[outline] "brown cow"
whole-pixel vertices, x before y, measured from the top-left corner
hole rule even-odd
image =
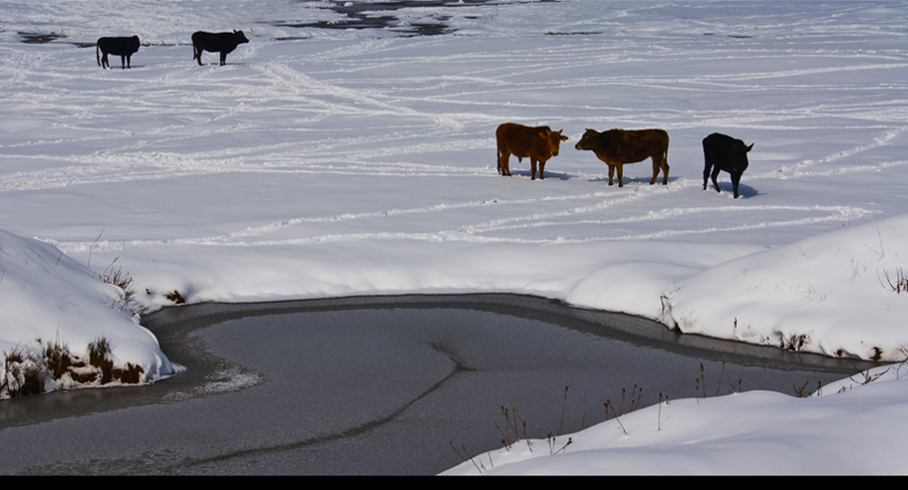
[[[535,180],[537,161],[539,162],[539,178],[544,180],[544,168],[547,160],[558,155],[560,143],[569,139],[561,135],[562,129],[554,133],[548,126],[530,127],[512,123],[506,123],[499,126],[496,131],[498,163],[498,172],[504,176],[511,176],[509,168],[509,156],[512,154],[518,157],[518,161],[522,161],[522,157],[529,157],[531,164],[531,180]]]
[[[653,176],[649,185],[655,184],[660,168],[664,174],[663,185],[668,183],[669,166],[667,162],[667,154],[669,142],[669,136],[664,130],[656,129],[629,131],[614,129],[600,133],[592,129],[587,129],[575,147],[578,150],[593,150],[597,157],[609,166],[609,185],[613,185],[613,176],[617,167],[619,187],[623,187],[623,165],[642,161],[648,158],[652,158],[653,166]]]

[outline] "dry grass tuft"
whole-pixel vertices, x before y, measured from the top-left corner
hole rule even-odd
[[[36,339],[37,347],[31,348],[21,345],[4,354],[0,372],[0,398],[15,397],[45,393],[55,382],[58,388],[69,388],[90,385],[102,385],[117,381],[126,384],[140,384],[145,368],[128,362],[125,367],[115,367],[112,358],[112,348],[108,339],[102,337],[89,343],[87,348],[88,360],[81,356],[73,354],[65,343],[58,337],[54,342]]]
[[[32,395],[44,392],[44,380],[46,376],[46,371],[40,359],[32,353],[27,351],[25,347],[20,345],[8,352],[4,352],[4,360],[3,364],[4,372],[3,378],[0,382],[0,394],[4,393],[10,397],[14,397]]]
[[[117,303],[119,309],[125,309],[136,315],[144,315],[149,309],[136,301],[136,287],[134,283],[134,279],[131,274],[120,267],[113,267],[118,259],[118,257],[98,276],[102,282],[116,286],[122,291],[122,296]]]

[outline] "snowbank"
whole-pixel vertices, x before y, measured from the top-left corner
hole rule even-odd
[[[807,398],[797,398],[774,392],[754,391],[713,398],[674,400],[619,416],[574,434],[556,436],[555,441],[535,440],[515,442],[509,450],[504,448],[478,455],[442,474],[447,475],[663,475],[747,475],[823,475],[906,474],[903,454],[908,448],[908,427],[900,422],[908,397],[905,385],[908,368],[903,364],[878,369],[826,387]]]
[[[831,356],[893,361],[904,361],[908,352],[908,269],[904,269],[908,255],[908,214],[894,217],[815,236],[775,249],[752,254],[726,262],[679,283],[678,289],[668,297],[670,316],[662,317],[665,323],[682,331],[758,344],[773,345],[786,349],[819,353]]]
[[[36,240],[21,238],[0,229],[0,350],[6,360],[15,352],[40,354],[46,343],[66,345],[73,355],[88,359],[88,344],[103,338],[109,342],[114,367],[124,367],[129,363],[142,367],[139,382],[151,382],[172,374],[174,367],[160,349],[154,334],[138,324],[120,288],[100,281],[91,271],[52,246]],[[0,397],[8,396],[9,382],[14,389],[22,382],[14,379],[13,372],[7,372],[5,362],[0,368]],[[70,375],[55,382],[47,375],[44,386],[47,391],[62,387],[72,387],[74,383]],[[88,384],[95,386],[101,383],[98,379]]]

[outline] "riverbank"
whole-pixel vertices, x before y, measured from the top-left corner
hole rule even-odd
[[[650,321],[618,314],[572,309],[559,302],[524,296],[484,294],[456,296],[369,297],[238,305],[199,305],[161,310],[143,321],[161,341],[161,346],[185,372],[145,388],[53,393],[32,399],[7,400],[0,418],[0,443],[10,448],[30,439],[29,448],[0,465],[3,474],[435,474],[460,462],[449,443],[476,453],[499,447],[502,405],[527,420],[533,436],[578,431],[607,418],[602,405],[608,398],[617,402],[626,389],[626,409],[656,404],[658,393],[676,400],[694,395],[701,364],[709,378],[709,397],[742,390],[791,390],[792,385],[828,383],[854,372],[855,366],[829,358],[675,334]],[[62,441],[82,441],[91,432],[93,442],[79,450]]]

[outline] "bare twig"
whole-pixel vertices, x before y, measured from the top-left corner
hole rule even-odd
[[[96,238],[89,250],[88,262],[86,267],[90,269],[91,256],[94,249],[104,232],[105,228],[102,228],[102,230]]]
[[[562,409],[561,413],[561,417],[559,426],[558,435],[562,435],[563,433],[564,416],[565,410],[568,391],[568,386],[565,387]]]
[[[617,413],[614,408],[614,407],[610,401],[611,400],[606,400],[608,401],[604,404],[606,409],[606,417],[610,408],[615,415],[615,420],[618,422],[624,433],[627,437],[629,435],[622,423],[621,423]]]

